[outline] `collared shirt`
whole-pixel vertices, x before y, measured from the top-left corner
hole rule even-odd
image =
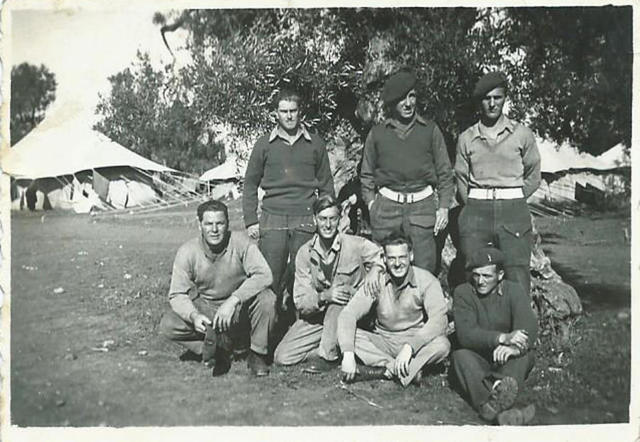
[[[213,301],[223,301],[233,295],[245,302],[258,294],[272,283],[272,276],[269,266],[256,245],[242,232],[231,232],[228,245],[220,254],[214,254],[201,236],[191,239],[180,247],[174,261],[169,294],[170,303],[174,311],[186,321],[196,309],[192,302],[192,296],[198,295]]]
[[[273,142],[275,139],[279,137],[290,145],[293,146],[298,139],[302,136],[308,141],[311,142],[311,137],[308,131],[305,126],[301,125],[298,128],[296,135],[292,137],[278,124],[272,131],[269,136],[269,143]]]
[[[262,187],[265,193],[262,202],[262,210],[277,215],[292,215],[299,216],[312,214],[312,205],[317,195],[334,195],[333,179],[325,144],[317,134],[310,133],[303,126],[293,141],[278,127],[258,139],[251,153],[245,176],[243,196],[243,211],[245,226],[249,226],[257,223],[258,187]]]
[[[410,345],[414,354],[436,337],[445,335],[447,324],[447,305],[438,279],[426,270],[412,266],[403,283],[396,287],[390,277],[386,274],[384,286],[375,298],[366,295],[364,290],[360,289],[349,302],[340,315],[338,323],[338,338],[341,351],[353,351],[355,342],[355,333],[357,321],[364,316],[374,307],[376,315],[376,323],[374,332],[385,334],[401,334],[406,335],[406,343]]]
[[[355,291],[362,283],[366,273],[374,264],[383,268],[382,250],[378,245],[362,237],[341,233],[337,235],[331,248],[327,251],[323,250],[317,232],[313,238],[304,244],[300,249],[296,257],[294,292],[294,303],[302,316],[307,316],[322,311],[326,305],[320,299],[322,294],[333,285],[344,285]],[[332,277],[327,279],[321,267],[322,262],[328,264],[336,260],[333,266]]]
[[[528,333],[530,347],[535,342],[537,333],[537,321],[531,306],[531,301],[520,285],[511,281],[503,280],[497,289],[484,296],[477,294],[470,282],[458,286],[454,291],[453,313],[457,336],[459,342],[463,348],[467,348],[488,356],[498,344],[498,338],[501,333],[508,333],[518,329],[525,329]]]
[[[439,208],[448,208],[454,195],[453,173],[443,135],[435,123],[418,115],[408,125],[404,125],[393,119],[388,119],[381,125],[374,126],[369,133],[365,142],[361,172],[362,196],[366,204],[374,199],[376,190],[385,186],[397,192],[417,192],[430,185],[438,191]]]
[[[458,191],[462,201],[466,202],[468,196],[469,188],[499,188],[522,187],[525,198],[533,194],[539,186],[541,181],[541,159],[534,136],[532,131],[523,125],[513,121],[503,115],[498,123],[496,140],[492,139],[484,135],[479,121],[459,135],[457,147],[457,155],[455,165],[455,173]]]

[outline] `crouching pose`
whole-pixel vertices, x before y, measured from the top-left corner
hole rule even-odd
[[[534,355],[530,347],[536,341],[537,323],[529,298],[519,283],[504,280],[504,257],[501,251],[492,247],[485,247],[474,252],[470,258],[471,282],[458,286],[454,292],[454,318],[458,340],[462,348],[452,352],[452,362],[456,377],[463,391],[469,398],[473,407],[478,411],[483,419],[497,422],[502,425],[517,425],[529,423],[535,415],[535,405],[530,405],[521,409],[513,408],[519,390],[523,385],[524,379],[533,367]]]
[[[229,231],[228,207],[218,201],[207,201],[197,208],[200,236],[185,243],[179,248],[174,262],[169,295],[170,310],[162,318],[159,328],[161,334],[185,347],[195,355],[202,355],[203,362],[213,369],[213,376],[226,373],[230,368],[233,345],[247,335],[250,323],[250,353],[248,359],[249,368],[254,375],[263,376],[270,373],[266,361],[269,336],[275,320],[275,294],[268,288],[272,281],[271,272],[267,263],[255,244],[243,233]]]
[[[345,382],[369,379],[397,378],[403,386],[407,386],[414,378],[420,380],[423,366],[440,362],[449,354],[450,344],[445,335],[447,323],[447,307],[439,281],[430,272],[411,265],[413,258],[412,244],[410,238],[398,233],[393,233],[383,241],[384,257],[387,269],[382,278],[380,290],[371,295],[360,289],[343,310],[338,319],[338,341],[343,353],[342,370]],[[367,314],[374,307],[376,319],[373,333],[356,328],[357,320]],[[356,354],[365,366],[356,366]]]
[[[294,302],[300,318],[294,323],[275,350],[274,361],[282,365],[293,365],[309,358],[310,365],[304,371],[311,372],[322,372],[334,367],[339,359],[337,336],[337,321],[338,315],[358,287],[364,284],[365,290],[374,290],[378,287],[379,275],[384,269],[381,248],[367,239],[338,232],[341,211],[338,202],[331,196],[322,196],[313,203],[313,218],[316,229],[315,235],[301,247],[297,255],[295,267]]]

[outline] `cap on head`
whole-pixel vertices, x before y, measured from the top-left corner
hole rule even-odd
[[[415,87],[417,79],[414,73],[409,71],[404,70],[396,73],[387,79],[384,85],[382,93],[382,99],[385,104],[390,104],[403,98],[409,91]]]
[[[507,83],[507,79],[505,75],[499,71],[491,72],[484,75],[478,80],[475,86],[473,93],[474,98],[478,99],[484,96],[485,94],[498,87],[506,87]]]
[[[469,270],[490,265],[497,265],[502,266],[504,263],[504,254],[498,249],[492,246],[488,246],[481,248],[472,253],[469,261],[467,264],[467,269]]]

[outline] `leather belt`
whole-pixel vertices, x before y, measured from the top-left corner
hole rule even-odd
[[[472,199],[491,200],[503,200],[524,198],[522,188],[471,188],[469,191],[468,197]]]
[[[392,190],[387,187],[383,187],[379,189],[379,193],[383,196],[393,201],[400,203],[412,203],[420,201],[425,199],[432,195],[433,193],[432,187],[430,185],[417,192],[413,192],[407,193],[397,192]]]

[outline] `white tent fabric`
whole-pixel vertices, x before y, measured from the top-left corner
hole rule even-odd
[[[107,167],[124,166],[151,171],[173,171],[171,169],[147,159],[131,151],[91,128],[84,121],[76,120],[57,125],[44,123],[37,127],[13,147],[2,152],[1,159],[2,170],[16,178],[31,179],[68,175],[81,171]]]
[[[239,171],[235,160],[227,160],[222,164],[215,167],[207,171],[199,177],[200,181],[223,180],[240,179],[241,175]]]
[[[537,142],[541,157],[541,168],[543,172],[553,173],[564,170],[573,169],[584,169],[607,170],[630,164],[628,156],[623,145],[619,144],[597,157],[586,153],[580,153],[575,147],[568,145],[559,146],[549,141],[537,139]]]

